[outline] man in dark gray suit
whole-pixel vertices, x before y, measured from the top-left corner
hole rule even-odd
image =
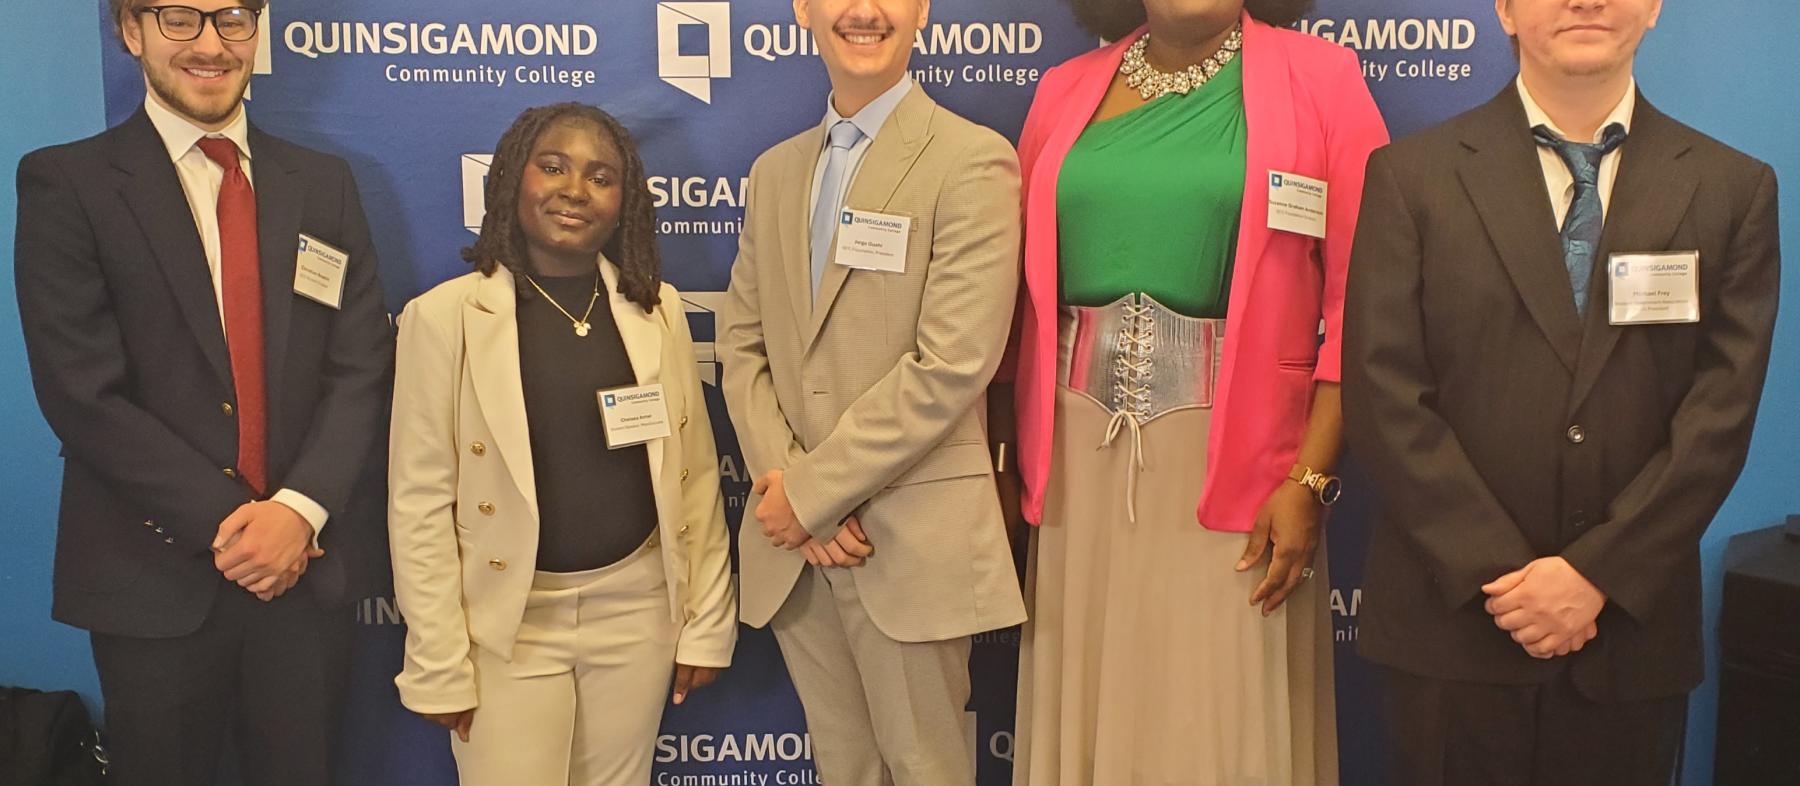
[[[1370,466],[1383,503],[1370,548],[1360,649],[1389,670],[1386,694],[1395,784],[1668,784],[1678,758],[1687,693],[1702,680],[1699,540],[1744,464],[1766,368],[1776,310],[1779,260],[1776,185],[1772,169],[1665,116],[1637,94],[1631,68],[1636,47],[1660,13],[1660,0],[1496,0],[1501,22],[1518,43],[1521,77],[1487,105],[1378,152],[1371,158],[1347,294],[1344,395],[1351,448]]]

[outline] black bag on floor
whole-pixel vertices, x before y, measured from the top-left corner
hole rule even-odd
[[[22,688],[0,687],[0,783],[9,786],[97,786],[105,781],[105,753],[100,744],[100,737],[79,697],[74,692],[44,692]]]

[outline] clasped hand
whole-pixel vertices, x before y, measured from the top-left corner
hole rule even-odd
[[[754,512],[764,534],[772,544],[788,550],[799,550],[809,564],[822,567],[855,567],[863,565],[874,550],[856,517],[848,516],[831,539],[821,542],[810,534],[799,521],[786,494],[783,470],[772,470],[753,482],[752,492],[763,496]]]
[[[310,524],[297,512],[282,503],[271,501],[252,501],[241,506],[223,520],[211,545],[215,567],[227,578],[266,602],[280,596],[296,585],[305,572],[309,561],[323,556],[324,550],[310,547],[314,532]]]
[[[1561,557],[1544,557],[1536,560],[1483,586],[1482,591],[1489,596],[1484,608],[1494,619],[1497,626],[1504,630],[1534,658],[1545,659],[1566,655],[1580,650],[1597,635],[1597,618],[1606,600],[1605,595]]]

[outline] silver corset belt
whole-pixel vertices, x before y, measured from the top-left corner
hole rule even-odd
[[[1135,523],[1136,474],[1144,467],[1141,427],[1158,416],[1182,409],[1213,407],[1225,327],[1224,320],[1187,317],[1167,308],[1145,293],[1133,293],[1102,307],[1065,306],[1060,309],[1058,383],[1095,401],[1112,414],[1100,449],[1110,447],[1123,428],[1131,432],[1133,456],[1127,470],[1126,509],[1129,521]]]
[[[1219,359],[1225,328],[1224,320],[1187,317],[1168,309],[1147,294],[1133,293],[1102,307],[1065,306],[1060,309],[1058,383],[1085,395],[1115,413],[1126,413],[1142,424],[1170,411],[1191,407],[1210,408],[1214,400]]]

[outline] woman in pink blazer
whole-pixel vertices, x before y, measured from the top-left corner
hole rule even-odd
[[[1353,52],[1289,29],[1311,0],[1071,0],[1084,26],[1113,43],[1051,69],[1040,83],[1019,144],[1025,182],[1025,273],[1015,345],[1015,394],[1024,516],[1035,525],[1028,576],[1033,606],[1021,664],[1015,784],[1035,786],[1101,784],[1336,784],[1337,772],[1331,641],[1319,520],[1340,489],[1330,473],[1340,450],[1339,345],[1345,276],[1367,155],[1388,139]]]

